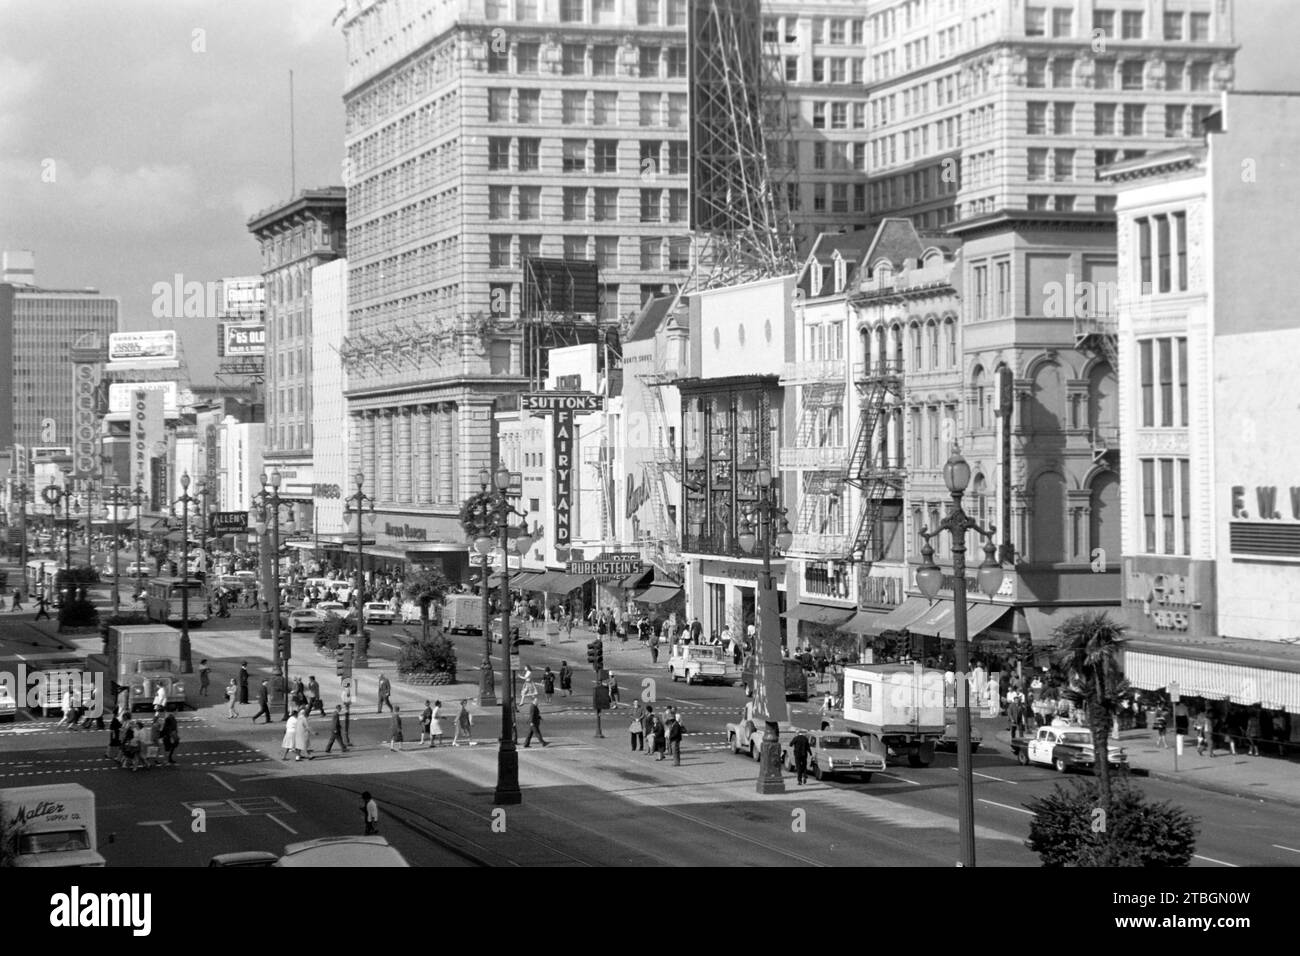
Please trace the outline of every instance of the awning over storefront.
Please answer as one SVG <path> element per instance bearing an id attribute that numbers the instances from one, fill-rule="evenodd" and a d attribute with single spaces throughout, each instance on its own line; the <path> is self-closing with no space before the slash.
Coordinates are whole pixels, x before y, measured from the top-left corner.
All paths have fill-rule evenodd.
<path id="1" fill-rule="evenodd" d="M 523 571 L 511 574 L 510 585 L 512 589 L 525 590 L 533 590 L 535 582 L 544 576 L 543 572 Z"/>
<path id="2" fill-rule="evenodd" d="M 908 626 L 930 609 L 930 602 L 923 598 L 909 597 L 899 606 L 887 612 L 859 611 L 848 621 L 837 628 L 842 631 L 873 636 L 889 630 L 899 630 Z"/>
<path id="3" fill-rule="evenodd" d="M 569 574 L 564 572 L 555 572 L 544 584 L 536 586 L 535 589 L 541 590 L 548 594 L 559 595 L 565 595 L 581 587 L 593 578 L 588 575 Z"/>
<path id="4" fill-rule="evenodd" d="M 397 549 L 372 545 L 372 546 L 363 547 L 363 553 L 369 556 L 394 560 L 406 560 L 406 551 Z"/>
<path id="5" fill-rule="evenodd" d="M 1040 647 L 1054 646 L 1056 642 L 1052 632 L 1063 620 L 1075 613 L 1079 612 L 1081 608 L 1049 607 L 1026 607 L 1018 609 L 1017 617 L 1023 616 L 1025 627 L 1028 631 L 1033 645 Z M 1017 620 L 1017 631 L 1023 633 Z"/>
<path id="6" fill-rule="evenodd" d="M 313 541 L 309 540 L 291 540 L 283 542 L 284 546 L 305 550 L 312 550 L 315 546 Z"/>
<path id="7" fill-rule="evenodd" d="M 1123 645 L 1122 660 L 1125 676 L 1134 687 L 1143 690 L 1160 690 L 1177 681 L 1181 696 L 1230 701 L 1245 706 L 1255 705 L 1300 714 L 1300 647 L 1231 638 L 1181 639 L 1144 635 L 1126 640 Z"/>
<path id="8" fill-rule="evenodd" d="M 954 604 L 951 600 L 940 600 L 907 627 L 913 633 L 951 640 L 955 639 Z M 967 637 L 973 640 L 1011 609 L 1007 605 L 991 604 L 980 602 L 969 602 L 967 606 Z"/>
<path id="9" fill-rule="evenodd" d="M 648 587 L 632 595 L 632 600 L 639 603 L 658 604 L 667 603 L 683 593 L 680 586 L 665 584 L 653 584 Z"/>
<path id="10" fill-rule="evenodd" d="M 853 608 L 834 607 L 800 602 L 780 616 L 787 619 L 793 618 L 829 627 L 838 627 L 846 623 L 856 614 Z"/>
<path id="11" fill-rule="evenodd" d="M 641 571 L 631 574 L 616 584 L 606 584 L 605 586 L 614 586 L 626 590 L 631 590 L 647 586 L 652 579 L 654 573 L 653 568 L 647 568 Z"/>

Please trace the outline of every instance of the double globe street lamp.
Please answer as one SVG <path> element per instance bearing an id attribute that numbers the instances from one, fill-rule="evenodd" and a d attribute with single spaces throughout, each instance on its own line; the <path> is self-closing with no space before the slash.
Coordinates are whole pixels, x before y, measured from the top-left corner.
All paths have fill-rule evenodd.
<path id="1" fill-rule="evenodd" d="M 268 526 L 271 533 L 269 560 L 271 569 L 263 568 L 263 584 L 270 592 L 270 606 L 271 620 L 268 628 L 273 644 L 273 656 L 275 668 L 280 678 L 284 709 L 283 719 L 287 721 L 289 714 L 289 679 L 288 666 L 291 653 L 291 630 L 287 638 L 282 638 L 280 560 L 280 514 L 282 503 L 279 494 L 282 477 L 278 470 L 273 470 L 269 476 L 264 472 L 259 478 L 263 490 L 254 495 L 254 526 L 261 542 L 265 542 Z M 295 527 L 291 501 L 290 510 L 285 522 L 290 532 Z M 265 560 L 268 551 L 263 547 L 262 554 Z"/>
<path id="2" fill-rule="evenodd" d="M 757 501 L 743 514 L 736 540 L 743 551 L 751 555 L 760 540 L 762 545 L 763 568 L 759 582 L 757 647 L 751 649 L 756 661 L 754 685 L 764 687 L 765 727 L 760 750 L 760 771 L 756 791 L 761 794 L 774 794 L 786 792 L 781 772 L 781 751 L 779 739 L 779 723 L 773 719 L 773 701 L 767 699 L 767 690 L 780 686 L 783 700 L 784 675 L 779 626 L 776 616 L 778 606 L 771 573 L 772 544 L 782 553 L 790 549 L 793 539 L 786 516 L 788 510 L 777 505 L 773 492 L 773 474 L 765 464 L 756 470 Z M 781 676 L 780 681 L 772 681 L 769 676 L 772 669 Z"/>
<path id="3" fill-rule="evenodd" d="M 484 604 L 487 600 L 487 557 L 496 546 L 502 550 L 502 654 L 503 664 L 502 723 L 498 762 L 498 775 L 493 803 L 499 805 L 513 805 L 521 803 L 514 721 L 514 694 L 511 665 L 512 643 L 510 625 L 510 553 L 512 549 L 522 556 L 532 546 L 533 540 L 524 526 L 511 526 L 510 516 L 527 519 L 527 515 L 511 506 L 507 493 L 511 484 L 511 473 L 503 464 L 492 476 L 486 468 L 480 471 L 482 512 L 473 542 L 474 550 L 484 558 Z M 489 627 L 485 632 L 485 651 L 484 670 L 491 671 L 491 635 Z M 496 494 L 488 494 L 489 479 L 494 479 Z"/>
<path id="4" fill-rule="evenodd" d="M 997 527 L 982 528 L 962 509 L 962 497 L 971 480 L 971 468 L 954 443 L 952 455 L 943 468 L 944 482 L 953 499 L 951 510 L 934 531 L 922 527 L 920 533 L 925 542 L 922 551 L 922 564 L 916 572 L 916 585 L 931 601 L 937 597 L 944 583 L 944 573 L 934 562 L 934 551 L 929 542 L 946 530 L 952 535 L 952 587 L 954 607 L 955 654 L 955 673 L 957 696 L 957 733 L 960 866 L 975 867 L 973 775 L 970 733 L 969 688 L 967 674 L 969 670 L 968 627 L 967 621 L 965 543 L 968 532 L 973 531 L 985 539 L 985 559 L 978 571 L 977 579 L 980 590 L 991 598 L 1000 590 L 1004 577 L 1003 569 L 996 559 L 993 539 Z"/>
<path id="5" fill-rule="evenodd" d="M 364 472 L 357 472 L 354 477 L 356 492 L 345 499 L 344 522 L 349 525 L 355 517 L 357 524 L 356 557 L 356 580 L 354 592 L 356 619 L 357 650 L 354 662 L 367 650 L 364 621 L 364 556 L 363 547 L 366 542 L 362 519 L 364 513 L 372 524 L 375 520 L 375 503 L 373 498 L 365 494 L 362 489 L 365 478 Z"/>
<path id="6" fill-rule="evenodd" d="M 182 495 L 170 503 L 170 511 L 174 516 L 176 506 L 180 504 L 182 521 L 181 536 L 181 575 L 182 609 L 180 654 L 182 673 L 188 674 L 193 672 L 191 645 L 189 630 L 190 550 L 190 504 L 198 502 L 206 492 L 206 482 L 200 477 L 196 486 L 197 495 L 191 496 L 189 490 L 191 479 L 186 470 L 181 477 Z"/>

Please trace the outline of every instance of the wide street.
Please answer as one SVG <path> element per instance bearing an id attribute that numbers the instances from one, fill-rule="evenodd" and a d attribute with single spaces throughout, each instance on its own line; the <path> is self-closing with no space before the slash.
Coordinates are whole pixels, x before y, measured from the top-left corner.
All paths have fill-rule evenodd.
<path id="1" fill-rule="evenodd" d="M 256 677 L 268 671 L 268 643 L 259 639 L 253 616 L 238 616 L 193 630 L 195 660 L 206 656 L 213 668 L 212 689 L 197 710 L 181 714 L 178 765 L 131 773 L 104 759 L 105 732 L 59 729 L 54 722 L 20 713 L 16 723 L 0 725 L 0 787 L 77 780 L 98 794 L 102 851 L 111 865 L 195 866 L 224 851 L 278 849 L 287 842 L 360 831 L 359 793 L 368 788 L 381 806 L 381 831 L 415 864 L 589 865 L 655 863 L 670 865 L 952 865 L 957 853 L 956 756 L 942 753 L 929 768 L 892 767 L 867 783 L 811 781 L 801 788 L 788 775 L 786 795 L 761 797 L 755 793 L 756 763 L 728 751 L 724 726 L 744 707 L 740 688 L 675 684 L 642 646 L 606 646 L 606 664 L 619 678 L 625 702 L 642 693 L 659 707 L 676 704 L 688 731 L 680 767 L 630 751 L 625 706 L 603 718 L 604 739 L 596 739 L 585 631 L 575 631 L 572 643 L 524 645 L 520 658 L 536 674 L 567 659 L 575 671 L 575 694 L 542 704 L 548 746 L 518 750 L 523 804 L 493 813 L 500 712 L 475 713 L 476 747 L 420 749 L 415 718 L 425 699 L 442 691 L 446 718 L 456 709 L 448 689 L 407 687 L 394 681 L 394 699 L 407 717 L 403 752 L 387 749 L 389 715 L 375 715 L 374 682 L 396 655 L 405 633 L 401 626 L 377 628 L 372 647 L 373 667 L 361 674 L 361 699 L 352 711 L 350 753 L 323 755 L 325 724 L 314 720 L 315 760 L 281 761 L 281 724 L 251 725 L 252 704 L 240 707 L 241 720 L 227 720 L 220 690 L 245 659 Z M 1138 781 L 1151 795 L 1183 805 L 1200 819 L 1197 866 L 1293 865 L 1300 861 L 1300 807 L 1256 802 L 1155 779 Z M 1031 817 L 1023 804 L 1050 791 L 1062 778 L 1045 768 L 1018 766 L 994 736 L 1004 721 L 977 721 L 987 742 L 974 757 L 978 863 L 1035 866 L 1038 858 L 1023 846 Z M 0 656 L 32 658 L 58 652 L 26 615 L 0 615 Z M 306 634 L 295 636 L 293 673 L 318 676 L 329 708 L 338 700 L 332 663 L 317 654 Z M 481 637 L 457 635 L 462 696 L 478 679 Z M 817 704 L 793 704 L 791 720 L 815 727 Z M 82 638 L 83 651 L 98 642 Z"/>

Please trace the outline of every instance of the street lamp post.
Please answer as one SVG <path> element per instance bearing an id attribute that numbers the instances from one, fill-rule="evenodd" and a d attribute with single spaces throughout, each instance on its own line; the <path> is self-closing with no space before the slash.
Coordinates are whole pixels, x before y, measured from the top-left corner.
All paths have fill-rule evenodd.
<path id="1" fill-rule="evenodd" d="M 787 510 L 778 506 L 772 492 L 773 477 L 770 468 L 763 466 L 757 470 L 758 501 L 742 519 L 736 539 L 745 552 L 752 553 L 760 537 L 762 545 L 763 569 L 758 586 L 767 596 L 757 604 L 759 608 L 776 609 L 771 570 L 771 550 L 774 536 L 778 550 L 785 552 L 791 545 L 793 536 L 786 520 Z M 756 789 L 759 794 L 785 793 L 785 787 L 781 772 L 781 756 L 778 721 L 772 720 L 769 708 L 760 750 L 760 772 Z M 779 645 L 778 623 L 771 614 L 760 612 L 757 657 L 765 661 L 769 649 Z"/>
<path id="2" fill-rule="evenodd" d="M 110 490 L 106 489 L 104 501 L 105 505 L 112 507 L 113 537 L 112 554 L 113 576 L 113 585 L 112 604 L 114 615 L 118 613 L 120 602 L 120 595 L 119 576 L 120 570 L 118 545 L 120 538 L 118 531 L 118 522 L 119 508 L 131 504 L 131 498 L 127 496 L 124 486 L 114 482 Z"/>
<path id="3" fill-rule="evenodd" d="M 483 658 L 481 666 L 479 705 L 483 707 L 496 706 L 497 702 L 495 695 L 492 656 L 488 577 L 489 555 L 484 551 L 481 555 L 482 567 L 482 628 L 484 644 Z M 492 479 L 491 473 L 485 468 L 480 470 L 479 476 L 482 508 L 480 516 L 483 528 L 491 526 L 491 515 L 489 509 L 491 498 L 488 493 L 489 483 Z M 508 683 L 508 679 L 503 676 L 503 682 Z M 508 591 L 505 599 L 509 601 Z"/>
<path id="4" fill-rule="evenodd" d="M 138 599 L 142 589 L 143 560 L 142 547 L 142 516 L 143 506 L 148 497 L 138 480 L 128 499 L 135 509 L 135 536 L 136 540 L 135 587 L 133 602 Z"/>
<path id="5" fill-rule="evenodd" d="M 281 500 L 278 492 L 282 479 L 281 473 L 274 469 L 268 477 L 264 472 L 260 478 L 263 490 L 256 495 L 259 507 L 256 529 L 261 539 L 268 527 L 268 518 L 272 537 L 271 542 L 272 579 L 271 586 L 271 608 L 272 618 L 271 631 L 275 664 L 281 676 L 284 705 L 283 720 L 287 721 L 289 716 L 289 678 L 288 667 L 290 656 L 288 649 L 282 654 L 280 636 L 281 631 L 280 568 L 280 516 Z M 291 513 L 286 522 L 293 528 L 293 518 Z"/>
<path id="6" fill-rule="evenodd" d="M 511 478 L 509 470 L 503 465 L 495 472 L 496 493 L 484 507 L 488 521 L 474 541 L 474 549 L 485 558 L 498 543 L 503 552 L 502 589 L 507 599 L 503 601 L 502 621 L 503 692 L 501 696 L 502 722 L 498 761 L 498 776 L 493 802 L 498 805 L 514 805 L 522 802 L 518 773 L 518 756 L 514 730 L 514 697 L 510 657 L 512 648 L 510 625 L 509 592 L 511 534 L 514 530 L 514 547 L 520 555 L 525 554 L 533 542 L 524 527 L 511 528 L 509 520 L 512 515 L 526 519 L 528 515 L 511 507 L 507 495 Z M 480 474 L 480 481 L 486 491 L 487 481 L 486 468 Z"/>
<path id="7" fill-rule="evenodd" d="M 344 520 L 349 524 L 355 516 L 357 524 L 356 584 L 354 590 L 354 600 L 357 618 L 356 622 L 358 647 L 364 639 L 364 591 L 363 560 L 364 530 L 362 518 L 364 512 L 374 521 L 374 499 L 364 493 L 362 489 L 365 478 L 364 472 L 357 472 L 354 477 L 356 492 L 345 499 Z"/>
<path id="8" fill-rule="evenodd" d="M 985 559 L 978 571 L 979 589 L 991 597 L 1000 589 L 1004 574 L 994 555 L 996 550 L 992 540 L 997 528 L 983 529 L 963 511 L 962 498 L 971 478 L 971 469 L 954 443 L 952 455 L 943 468 L 944 481 L 953 498 L 952 508 L 934 531 L 922 528 L 920 533 L 925 542 L 922 552 L 923 561 L 916 573 L 917 586 L 930 600 L 936 598 L 943 584 L 943 573 L 933 560 L 934 551 L 929 542 L 946 530 L 952 537 L 954 622 L 955 638 L 955 673 L 957 696 L 957 730 L 960 866 L 975 867 L 973 772 L 970 735 L 969 686 L 968 680 L 969 658 L 965 571 L 966 535 L 972 530 L 985 539 Z"/>
<path id="9" fill-rule="evenodd" d="M 206 483 L 200 478 L 196 487 L 197 495 L 191 496 L 188 492 L 191 482 L 187 470 L 181 477 L 182 495 L 171 503 L 172 510 L 178 502 L 182 508 L 182 519 L 181 578 L 182 601 L 181 645 L 180 649 L 182 673 L 193 673 L 191 645 L 189 630 L 189 535 L 189 515 L 191 502 L 198 502 L 200 497 L 205 494 Z"/>
<path id="10" fill-rule="evenodd" d="M 69 473 L 65 471 L 65 484 L 61 486 L 52 483 L 42 490 L 42 499 L 51 506 L 52 520 L 52 526 L 57 527 L 57 517 L 58 505 L 62 503 L 64 511 L 65 547 L 65 577 L 64 586 L 69 597 L 72 593 L 71 556 L 71 530 L 70 505 L 72 493 L 68 485 Z"/>
<path id="11" fill-rule="evenodd" d="M 27 573 L 28 553 L 26 518 L 28 487 L 25 481 L 20 480 L 15 487 L 15 491 L 19 499 L 19 506 L 20 546 L 21 572 L 25 577 Z"/>

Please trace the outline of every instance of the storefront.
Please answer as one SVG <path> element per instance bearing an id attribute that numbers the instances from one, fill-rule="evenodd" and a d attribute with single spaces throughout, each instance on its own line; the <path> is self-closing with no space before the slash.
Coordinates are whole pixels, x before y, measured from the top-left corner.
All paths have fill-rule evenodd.
<path id="1" fill-rule="evenodd" d="M 751 561 L 716 559 L 701 559 L 687 562 L 687 617 L 698 616 L 706 636 L 719 634 L 725 626 L 734 634 L 745 635 L 749 625 L 756 623 L 756 590 L 762 570 L 762 561 Z M 785 588 L 785 562 L 775 558 L 772 563 L 772 575 L 777 594 L 782 644 L 786 646 L 788 626 L 785 616 L 787 609 L 787 594 Z"/>

